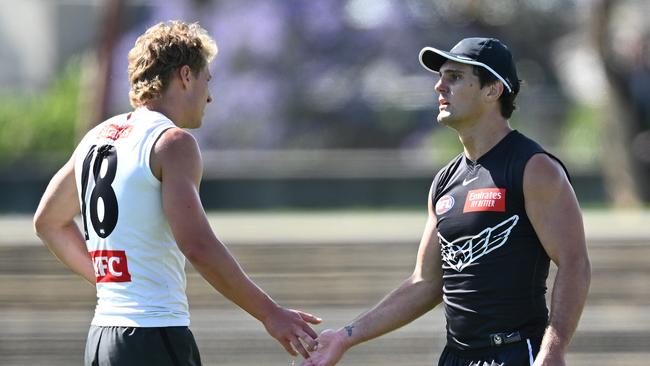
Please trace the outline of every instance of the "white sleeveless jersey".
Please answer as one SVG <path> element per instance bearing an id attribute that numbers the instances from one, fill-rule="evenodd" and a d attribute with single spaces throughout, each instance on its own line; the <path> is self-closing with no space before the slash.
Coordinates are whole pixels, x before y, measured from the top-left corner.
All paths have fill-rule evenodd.
<path id="1" fill-rule="evenodd" d="M 77 187 L 80 196 L 81 214 L 86 242 L 95 270 L 97 295 L 98 300 L 92 325 L 100 326 L 159 327 L 189 325 L 189 314 L 186 293 L 185 258 L 178 248 L 162 209 L 161 184 L 151 171 L 150 156 L 154 143 L 164 131 L 175 126 L 172 121 L 159 113 L 140 108 L 131 113 L 115 116 L 89 131 L 78 146 L 75 153 L 75 175 Z"/>

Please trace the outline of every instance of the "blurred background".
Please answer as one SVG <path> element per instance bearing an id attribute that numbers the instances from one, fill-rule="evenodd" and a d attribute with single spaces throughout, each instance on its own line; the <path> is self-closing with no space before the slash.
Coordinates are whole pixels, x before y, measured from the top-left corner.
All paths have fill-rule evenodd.
<path id="1" fill-rule="evenodd" d="M 205 172 L 200 194 L 217 232 L 232 248 L 248 272 L 281 300 L 333 318 L 326 326 L 337 327 L 374 303 L 409 274 L 426 214 L 425 199 L 434 173 L 462 149 L 454 132 L 436 124 L 437 98 L 433 88 L 438 77 L 419 66 L 418 53 L 425 46 L 449 49 L 464 36 L 493 36 L 505 42 L 513 52 L 523 84 L 511 125 L 539 142 L 567 164 L 583 209 L 594 269 L 592 293 L 571 353 L 573 364 L 642 364 L 650 354 L 650 288 L 650 230 L 650 25 L 648 0 L 195 0 L 0 0 L 0 284 L 0 365 L 78 364 L 94 300 L 92 290 L 60 266 L 32 234 L 29 220 L 49 179 L 67 159 L 84 132 L 109 116 L 129 110 L 126 55 L 140 33 L 157 22 L 175 19 L 199 22 L 216 39 L 220 52 L 211 65 L 213 103 L 207 107 L 203 127 L 194 131 L 204 157 Z M 190 301 L 195 313 L 193 322 L 206 364 L 291 364 L 256 323 L 224 301 L 197 278 L 190 282 Z M 444 342 L 444 322 L 438 309 L 401 331 L 351 354 L 343 365 L 432 364 Z"/>

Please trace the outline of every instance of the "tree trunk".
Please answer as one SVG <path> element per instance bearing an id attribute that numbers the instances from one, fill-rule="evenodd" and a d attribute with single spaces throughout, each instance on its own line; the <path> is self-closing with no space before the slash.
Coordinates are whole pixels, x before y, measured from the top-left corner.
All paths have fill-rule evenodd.
<path id="1" fill-rule="evenodd" d="M 643 201 L 648 199 L 648 165 L 636 157 L 631 148 L 634 137 L 643 131 L 643 123 L 635 112 L 630 96 L 629 81 L 631 76 L 631 72 L 615 62 L 617 58 L 609 45 L 609 36 L 608 31 L 612 11 L 615 1 L 609 0 L 595 0 L 593 4 L 593 13 L 590 34 L 597 52 L 603 65 L 608 84 L 609 100 L 606 107 L 604 130 L 602 134 L 602 146 L 603 150 L 602 169 L 606 192 L 611 203 L 616 207 L 640 207 Z"/>
<path id="2" fill-rule="evenodd" d="M 76 132 L 78 139 L 93 127 L 100 123 L 107 117 L 111 84 L 111 78 L 113 55 L 113 51 L 121 33 L 124 0 L 111 0 L 104 4 L 101 13 L 101 24 L 98 28 L 98 38 L 96 48 L 92 54 L 88 54 L 82 59 L 80 105 L 78 116 Z"/>

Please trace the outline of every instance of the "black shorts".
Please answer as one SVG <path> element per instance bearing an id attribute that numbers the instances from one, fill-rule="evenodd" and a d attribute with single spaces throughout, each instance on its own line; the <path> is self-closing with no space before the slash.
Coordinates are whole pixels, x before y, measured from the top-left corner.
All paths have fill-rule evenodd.
<path id="1" fill-rule="evenodd" d="M 201 366 L 200 355 L 193 335 L 188 327 L 163 327 L 155 328 L 91 326 L 88 335 L 85 352 L 84 361 L 85 366 L 141 366 L 145 365 L 168 366 Z"/>
<path id="2" fill-rule="evenodd" d="M 531 366 L 540 348 L 541 339 L 525 339 L 518 342 L 501 346 L 494 346 L 479 350 L 463 351 L 446 346 L 441 354 L 438 366 Z"/>

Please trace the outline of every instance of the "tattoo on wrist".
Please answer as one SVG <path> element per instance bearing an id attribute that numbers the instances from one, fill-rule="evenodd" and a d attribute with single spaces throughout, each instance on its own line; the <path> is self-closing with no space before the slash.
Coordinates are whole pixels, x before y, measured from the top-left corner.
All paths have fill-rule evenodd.
<path id="1" fill-rule="evenodd" d="M 351 325 L 347 325 L 349 326 L 345 326 L 345 330 L 347 331 L 348 336 L 351 336 L 352 334 L 352 329 L 355 327 Z"/>

